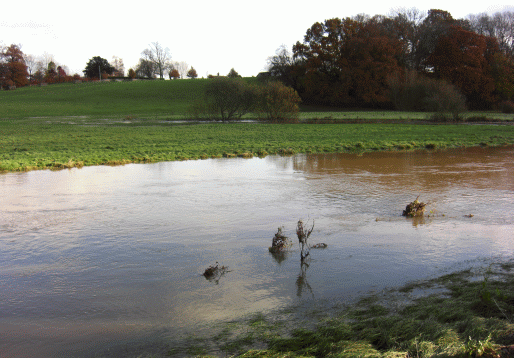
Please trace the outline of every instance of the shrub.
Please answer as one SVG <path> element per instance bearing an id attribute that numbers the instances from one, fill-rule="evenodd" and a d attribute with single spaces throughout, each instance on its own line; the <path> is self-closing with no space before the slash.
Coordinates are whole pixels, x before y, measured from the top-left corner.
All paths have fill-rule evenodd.
<path id="1" fill-rule="evenodd" d="M 227 121 L 236 118 L 240 118 L 245 114 L 253 110 L 256 102 L 257 91 L 255 87 L 238 78 L 217 77 L 211 79 L 207 85 L 205 94 L 210 107 L 220 116 L 223 121 Z"/>
<path id="2" fill-rule="evenodd" d="M 407 71 L 402 78 L 398 77 L 393 77 L 388 80 L 390 99 L 398 110 L 407 111 L 414 111 L 437 112 L 433 117 L 458 119 L 460 114 L 466 111 L 465 97 L 456 87 L 446 81 L 433 79 L 421 76 L 415 71 Z"/>
<path id="3" fill-rule="evenodd" d="M 301 100 L 297 92 L 293 89 L 284 85 L 280 82 L 268 82 L 260 87 L 259 102 L 257 109 L 261 119 L 276 121 L 289 121 L 294 122 L 298 121 L 299 108 L 298 105 L 301 101 Z"/>
<path id="4" fill-rule="evenodd" d="M 201 120 L 206 120 L 211 119 L 215 117 L 214 108 L 209 103 L 204 100 L 196 99 L 191 103 L 187 109 L 187 116 L 192 119 Z"/>
<path id="5" fill-rule="evenodd" d="M 511 114 L 514 113 L 514 102 L 510 101 L 506 100 L 508 101 L 504 101 L 499 104 L 499 110 L 503 113 L 507 114 Z"/>

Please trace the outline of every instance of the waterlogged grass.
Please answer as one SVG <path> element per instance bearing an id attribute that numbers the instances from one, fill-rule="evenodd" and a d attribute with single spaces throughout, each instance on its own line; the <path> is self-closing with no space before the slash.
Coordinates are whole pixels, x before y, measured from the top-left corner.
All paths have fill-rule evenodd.
<path id="1" fill-rule="evenodd" d="M 514 279 L 511 271 L 514 263 L 492 264 L 488 269 L 468 270 L 408 285 L 400 289 L 387 291 L 379 295 L 365 297 L 358 302 L 342 309 L 335 315 L 327 312 L 324 318 L 319 319 L 316 328 L 310 328 L 313 320 L 292 319 L 289 313 L 278 313 L 267 315 L 257 314 L 245 320 L 224 325 L 216 334 L 203 341 L 203 348 L 215 356 L 264 357 L 477 357 L 497 357 L 508 346 L 514 344 L 514 294 L 512 290 Z M 419 297 L 413 293 L 417 289 L 432 290 L 436 293 Z"/>
<path id="2" fill-rule="evenodd" d="M 22 171 L 40 169 L 60 169 L 96 165 L 105 165 L 229 157 L 240 157 L 247 158 L 271 154 L 290 155 L 297 153 L 324 153 L 385 151 L 427 149 L 432 150 L 458 147 L 514 145 L 514 126 L 484 125 L 424 125 L 402 124 L 289 124 L 238 123 L 178 124 L 157 120 L 136 121 L 83 119 L 79 118 L 57 119 L 21 119 L 0 121 L 0 171 Z"/>
<path id="3" fill-rule="evenodd" d="M 425 121 L 430 119 L 433 113 L 429 112 L 409 112 L 389 110 L 387 111 L 309 111 L 312 109 L 306 106 L 300 114 L 300 119 L 306 121 L 315 121 L 324 122 L 331 121 L 336 122 L 353 121 L 357 121 L 379 122 L 384 121 L 388 122 L 393 121 L 407 122 L 412 121 Z M 493 111 L 486 111 L 482 112 L 474 111 L 461 114 L 462 120 L 471 120 L 475 118 L 479 120 L 514 121 L 514 115 L 501 113 Z"/>

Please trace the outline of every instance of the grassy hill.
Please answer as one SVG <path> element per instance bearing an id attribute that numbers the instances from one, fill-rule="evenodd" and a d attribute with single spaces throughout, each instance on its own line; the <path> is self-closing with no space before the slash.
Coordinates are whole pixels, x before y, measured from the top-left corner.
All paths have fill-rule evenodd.
<path id="1" fill-rule="evenodd" d="M 0 119 L 13 119 L 37 117 L 52 117 L 85 116 L 89 118 L 113 118 L 124 119 L 129 117 L 144 119 L 187 119 L 188 108 L 194 101 L 203 97 L 209 79 L 185 79 L 172 81 L 146 80 L 121 82 L 95 82 L 75 84 L 71 83 L 50 85 L 41 87 L 37 86 L 19 88 L 14 91 L 0 91 Z M 353 110 L 301 105 L 301 111 L 300 118 L 306 120 L 369 120 L 374 121 L 387 120 L 424 120 L 430 115 L 422 112 L 377 111 L 365 110 Z M 506 114 L 491 112 L 480 113 L 470 112 L 464 116 L 484 116 L 498 120 L 513 120 L 512 114 Z M 251 77 L 244 80 L 256 83 L 256 78 Z"/>
<path id="2" fill-rule="evenodd" d="M 75 84 L 70 83 L 51 85 L 42 87 L 36 86 L 19 88 L 14 91 L 8 91 L 0 92 L 0 118 L 44 117 L 67 116 L 100 116 L 115 117 L 138 116 L 164 116 L 172 118 L 177 115 L 184 116 L 190 103 L 203 95 L 207 79 L 198 79 L 194 80 L 154 81 L 108 82 L 95 82 Z"/>

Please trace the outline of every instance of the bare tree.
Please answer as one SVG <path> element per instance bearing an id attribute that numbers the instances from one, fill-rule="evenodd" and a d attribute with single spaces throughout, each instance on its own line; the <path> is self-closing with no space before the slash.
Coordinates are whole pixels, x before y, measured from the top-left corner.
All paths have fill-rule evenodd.
<path id="1" fill-rule="evenodd" d="M 34 55 L 24 55 L 24 60 L 27 67 L 27 69 L 29 73 L 29 79 L 32 80 L 33 74 L 36 71 L 37 61 Z"/>
<path id="2" fill-rule="evenodd" d="M 124 67 L 123 59 L 116 57 L 118 56 L 113 56 L 110 64 L 114 67 L 115 71 L 115 75 L 119 77 L 123 77 L 124 75 L 125 68 Z"/>
<path id="3" fill-rule="evenodd" d="M 286 85 L 298 89 L 299 72 L 297 71 L 303 64 L 304 60 L 299 58 L 295 59 L 291 53 L 283 43 L 275 52 L 275 55 L 267 58 L 267 67 L 268 75 L 272 77 L 274 80 L 278 80 L 282 82 Z"/>
<path id="4" fill-rule="evenodd" d="M 508 57 L 513 58 L 514 56 L 514 12 L 506 11 L 508 12 L 498 12 L 491 16 L 486 13 L 482 13 L 477 15 L 468 15 L 467 20 L 470 26 L 471 30 L 479 34 L 496 38 L 498 42 L 501 51 Z"/>
<path id="5" fill-rule="evenodd" d="M 172 73 L 174 69 L 175 71 L 174 63 L 170 61 L 169 61 L 165 64 L 164 68 L 164 72 L 169 78 L 171 80 L 173 76 Z"/>
<path id="6" fill-rule="evenodd" d="M 186 61 L 182 61 L 180 62 L 174 62 L 173 64 L 175 69 L 179 72 L 180 76 L 180 78 L 184 78 L 185 75 L 186 77 L 189 67 L 189 66 Z"/>
<path id="7" fill-rule="evenodd" d="M 171 62 L 171 54 L 169 48 L 163 48 L 158 42 L 154 42 L 150 44 L 150 48 L 144 50 L 141 54 L 143 59 L 149 61 L 153 63 L 161 79 L 164 79 L 164 74 L 166 67 L 167 63 Z"/>
<path id="8" fill-rule="evenodd" d="M 42 55 L 38 57 L 38 64 L 45 73 L 47 71 L 50 64 L 50 63 L 54 63 L 55 64 L 56 62 L 54 58 L 54 55 L 50 54 L 45 51 Z"/>
<path id="9" fill-rule="evenodd" d="M 389 16 L 392 20 L 395 27 L 394 31 L 396 32 L 398 37 L 406 44 L 405 59 L 405 63 L 408 69 L 415 69 L 417 66 L 416 55 L 418 47 L 421 42 L 419 38 L 420 32 L 420 27 L 427 15 L 427 13 L 414 7 L 412 8 L 399 7 L 391 10 Z"/>

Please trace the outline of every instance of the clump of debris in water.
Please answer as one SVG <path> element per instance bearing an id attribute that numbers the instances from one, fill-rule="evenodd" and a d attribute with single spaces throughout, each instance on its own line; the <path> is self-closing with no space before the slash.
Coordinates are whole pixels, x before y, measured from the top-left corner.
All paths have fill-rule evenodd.
<path id="1" fill-rule="evenodd" d="M 407 205 L 405 210 L 403 211 L 402 215 L 408 217 L 419 217 L 424 215 L 426 209 L 425 208 L 427 204 L 419 201 L 419 195 L 415 200 Z"/>
<path id="2" fill-rule="evenodd" d="M 275 235 L 272 240 L 272 246 L 268 248 L 269 252 L 274 253 L 282 253 L 292 246 L 292 244 L 291 240 L 282 233 L 282 229 L 283 228 L 279 227 L 276 234 Z"/>
<path id="3" fill-rule="evenodd" d="M 203 274 L 203 275 L 207 280 L 214 281 L 218 283 L 220 278 L 224 275 L 224 273 L 228 272 L 228 267 L 226 266 L 220 266 L 218 262 L 215 263 L 217 264 L 211 266 L 207 268 Z"/>

